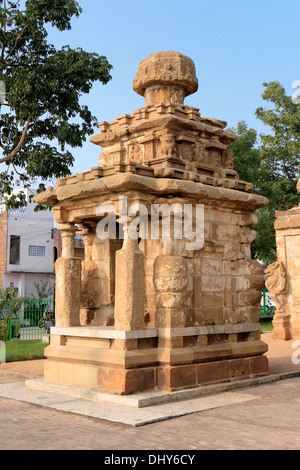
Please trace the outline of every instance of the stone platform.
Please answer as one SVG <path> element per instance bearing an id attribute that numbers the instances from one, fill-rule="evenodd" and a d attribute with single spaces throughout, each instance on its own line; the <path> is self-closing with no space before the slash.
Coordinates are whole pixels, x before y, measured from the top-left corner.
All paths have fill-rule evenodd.
<path id="1" fill-rule="evenodd" d="M 268 375 L 268 360 L 264 354 L 267 350 L 267 344 L 250 336 L 259 332 L 260 324 L 237 324 L 235 325 L 215 325 L 198 327 L 161 329 L 157 328 L 146 328 L 142 330 L 118 330 L 113 327 L 86 326 L 62 328 L 51 328 L 51 341 L 45 352 L 48 359 L 45 363 L 44 382 L 87 389 L 94 395 L 96 391 L 122 395 L 147 391 L 174 392 L 213 383 L 218 383 Z M 177 348 L 169 349 L 160 347 L 161 342 L 174 339 L 183 340 Z M 249 336 L 249 340 L 245 341 L 245 336 Z M 242 341 L 237 341 L 240 334 Z M 214 342 L 217 336 L 218 342 Z"/>
<path id="2" fill-rule="evenodd" d="M 300 364 L 292 363 L 292 354 L 296 352 L 292 341 L 273 340 L 271 332 L 262 334 L 263 341 L 268 345 L 267 357 L 269 362 L 270 375 L 249 380 L 243 379 L 228 383 L 206 385 L 196 389 L 191 389 L 174 393 L 157 393 L 145 392 L 135 395 L 123 396 L 93 392 L 82 389 L 45 383 L 43 379 L 44 364 L 46 360 L 37 360 L 0 364 L 0 397 L 31 403 L 43 407 L 129 425 L 134 426 L 139 426 L 197 412 L 255 400 L 264 393 L 261 386 L 300 376 Z"/>

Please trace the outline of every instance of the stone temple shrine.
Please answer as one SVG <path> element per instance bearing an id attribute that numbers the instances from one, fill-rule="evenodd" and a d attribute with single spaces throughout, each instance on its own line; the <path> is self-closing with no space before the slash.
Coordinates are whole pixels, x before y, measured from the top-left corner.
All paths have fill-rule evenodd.
<path id="1" fill-rule="evenodd" d="M 269 204 L 266 198 L 253 194 L 251 184 L 241 180 L 234 168 L 233 152 L 227 146 L 237 138 L 225 129 L 226 122 L 201 116 L 198 109 L 184 104 L 185 97 L 196 92 L 198 88 L 194 62 L 182 54 L 171 51 L 154 53 L 140 62 L 132 88 L 145 99 L 145 105 L 131 114 L 123 114 L 112 121 L 99 123 L 100 133 L 90 139 L 100 150 L 99 164 L 88 171 L 58 180 L 56 188 L 51 187 L 34 198 L 37 203 L 51 206 L 62 235 L 63 251 L 56 263 L 56 325 L 51 330 L 50 342 L 45 351 L 44 382 L 124 395 L 153 390 L 167 392 L 195 388 L 208 384 L 268 375 L 267 346 L 260 338 L 259 308 L 264 280 L 263 269 L 259 263 L 251 259 L 250 246 L 256 235 L 257 210 Z M 74 240 L 76 232 L 83 235 L 85 255 L 83 260 L 75 257 Z"/>

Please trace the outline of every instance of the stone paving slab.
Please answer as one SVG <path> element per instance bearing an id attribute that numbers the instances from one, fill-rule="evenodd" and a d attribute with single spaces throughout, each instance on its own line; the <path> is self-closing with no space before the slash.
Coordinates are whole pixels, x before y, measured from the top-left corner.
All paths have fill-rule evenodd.
<path id="1" fill-rule="evenodd" d="M 4 384 L 0 384 L 0 397 L 8 398 L 62 411 L 125 424 L 135 426 L 140 426 L 201 411 L 230 405 L 256 399 L 258 396 L 247 393 L 226 392 L 194 399 L 185 400 L 178 402 L 174 402 L 140 408 L 114 403 L 95 401 L 47 392 L 30 388 L 23 382 L 9 382 Z"/>
<path id="2" fill-rule="evenodd" d="M 294 377 L 300 376 L 300 365 L 292 362 L 291 358 L 294 351 L 292 341 L 273 341 L 270 334 L 265 334 L 261 337 L 269 346 L 268 356 L 271 374 L 264 377 L 233 382 L 210 385 L 196 389 L 186 390 L 170 394 L 154 393 L 146 393 L 139 396 L 115 396 L 95 392 L 97 396 L 93 396 L 85 391 L 71 387 L 61 387 L 43 382 L 43 360 L 27 361 L 0 365 L 0 397 L 13 399 L 55 409 L 126 424 L 134 426 L 140 426 L 150 423 L 190 414 L 207 409 L 217 408 L 232 404 L 254 399 L 256 395 L 245 391 L 247 387 L 266 384 Z M 133 409 L 147 406 L 147 410 Z"/>
<path id="3" fill-rule="evenodd" d="M 300 450 L 300 364 L 294 364 L 290 357 L 295 351 L 292 341 L 272 341 L 270 334 L 264 334 L 262 338 L 269 344 L 268 356 L 272 378 L 277 377 L 275 380 L 246 388 L 233 390 L 199 398 L 196 403 L 189 403 L 190 408 L 182 411 L 188 414 L 178 415 L 178 407 L 183 403 L 176 403 L 176 413 L 165 414 L 163 419 L 157 414 L 162 405 L 156 408 L 156 420 L 145 424 L 145 416 L 131 424 L 125 424 L 119 421 L 111 421 L 99 418 L 99 409 L 97 415 L 88 414 L 87 409 L 78 410 L 78 400 L 68 397 L 52 396 L 48 401 L 36 390 L 39 401 L 25 401 L 28 389 L 25 385 L 25 380 L 35 380 L 43 378 L 43 360 L 4 364 L 0 364 L 0 383 L 6 390 L 11 399 L 0 394 L 0 450 L 101 450 L 106 457 L 126 449 L 126 455 L 132 450 L 156 452 L 163 454 L 174 450 L 173 455 L 182 450 L 192 454 L 200 450 Z M 152 407 L 134 411 L 148 412 Z M 93 407 L 95 403 L 88 402 L 89 407 Z M 87 413 L 78 415 L 77 411 Z M 127 407 L 132 413 L 132 407 Z"/>
<path id="4" fill-rule="evenodd" d="M 148 424 L 144 426 L 133 426 L 63 411 L 18 400 L 0 397 L 0 431 L 1 435 L 0 450 L 100 450 L 98 464 L 104 463 L 104 458 L 114 455 L 134 455 L 137 450 L 142 456 L 158 452 L 162 457 L 167 453 L 176 455 L 182 451 L 186 454 L 198 457 L 198 467 L 203 465 L 203 456 L 197 451 L 206 450 L 300 450 L 300 415 L 299 411 L 300 397 L 300 376 L 290 379 L 282 380 L 243 390 L 244 393 L 257 398 L 203 410 L 190 414 Z M 140 461 L 137 467 L 145 464 Z"/>
<path id="5" fill-rule="evenodd" d="M 29 388 L 43 392 L 90 400 L 99 402 L 129 406 L 139 408 L 165 404 L 185 401 L 203 396 L 214 395 L 233 390 L 243 389 L 249 387 L 265 384 L 284 379 L 300 376 L 300 371 L 286 372 L 288 373 L 275 374 L 245 379 L 229 381 L 201 386 L 172 392 L 167 392 L 155 390 L 151 390 L 130 395 L 123 395 L 99 392 L 95 390 L 90 390 L 82 388 L 45 382 L 43 378 L 31 379 L 25 381 L 25 385 Z"/>

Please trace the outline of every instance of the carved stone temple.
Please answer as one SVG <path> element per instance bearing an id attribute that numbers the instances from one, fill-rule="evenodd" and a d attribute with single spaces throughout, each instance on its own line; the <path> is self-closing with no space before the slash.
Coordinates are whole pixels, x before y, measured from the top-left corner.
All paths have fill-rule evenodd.
<path id="1" fill-rule="evenodd" d="M 277 261 L 268 267 L 266 274 L 268 278 L 266 284 L 271 296 L 276 304 L 276 309 L 273 321 L 272 337 L 275 339 L 287 340 L 300 338 L 300 203 L 299 206 L 286 211 L 277 211 L 275 224 L 277 251 Z M 298 193 L 300 191 L 300 179 L 297 186 Z"/>
<path id="2" fill-rule="evenodd" d="M 86 172 L 58 180 L 56 188 L 49 187 L 45 192 L 35 197 L 35 202 L 51 206 L 62 235 L 63 247 L 62 257 L 56 261 L 56 325 L 51 330 L 51 340 L 45 351 L 44 382 L 125 395 L 150 390 L 169 392 L 220 382 L 226 382 L 268 374 L 267 346 L 260 338 L 259 308 L 264 281 L 263 268 L 251 259 L 250 246 L 256 235 L 257 209 L 269 204 L 266 198 L 252 193 L 252 185 L 240 179 L 234 168 L 233 153 L 227 146 L 237 138 L 225 129 L 227 122 L 201 117 L 198 109 L 184 104 L 185 97 L 198 91 L 198 83 L 193 60 L 177 52 L 159 52 L 149 56 L 140 62 L 133 84 L 134 90 L 145 99 L 145 106 L 129 114 L 123 114 L 113 121 L 99 123 L 100 133 L 90 139 L 100 150 L 99 164 Z M 74 240 L 76 232 L 83 235 L 85 255 L 83 260 L 75 257 Z"/>

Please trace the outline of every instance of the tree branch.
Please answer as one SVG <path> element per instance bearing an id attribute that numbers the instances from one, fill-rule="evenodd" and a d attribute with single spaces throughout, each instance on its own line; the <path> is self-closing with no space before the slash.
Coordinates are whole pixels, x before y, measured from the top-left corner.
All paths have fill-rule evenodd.
<path id="1" fill-rule="evenodd" d="M 22 146 L 24 142 L 26 135 L 31 119 L 30 115 L 28 118 L 25 126 L 20 140 L 18 144 L 12 152 L 8 155 L 7 156 L 0 159 L 0 163 L 3 163 L 7 161 L 12 160 L 17 153 L 18 153 Z"/>
<path id="2" fill-rule="evenodd" d="M 15 43 L 12 49 L 11 49 L 3 60 L 4 63 L 10 55 L 11 56 L 14 51 L 16 48 L 19 41 L 23 35 L 25 31 L 28 26 L 28 22 L 22 29 L 20 33 L 17 37 L 15 41 Z"/>
<path id="3" fill-rule="evenodd" d="M 2 50 L 2 61 L 4 62 L 10 57 L 17 47 L 19 41 L 22 37 L 25 31 L 29 25 L 29 23 L 26 23 L 23 27 L 21 31 L 17 37 L 15 41 L 14 45 L 10 51 L 8 53 L 4 59 L 3 60 L 3 56 L 4 50 Z M 48 7 L 48 4 L 42 11 L 40 15 L 36 16 L 35 19 L 36 20 L 41 17 Z"/>

